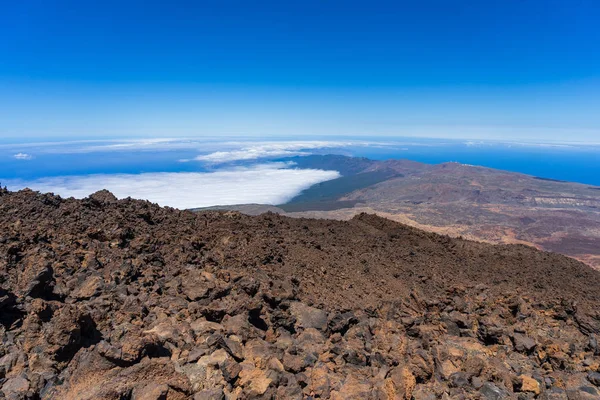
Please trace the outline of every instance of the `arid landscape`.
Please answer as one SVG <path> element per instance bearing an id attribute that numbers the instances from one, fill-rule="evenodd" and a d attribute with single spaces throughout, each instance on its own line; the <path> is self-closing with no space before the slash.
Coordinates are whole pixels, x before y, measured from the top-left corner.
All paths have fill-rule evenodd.
<path id="1" fill-rule="evenodd" d="M 600 1 L 316 1 L 3 1 L 0 22 L 0 119 L 0 400 L 600 400 L 600 19 Z"/>
<path id="2" fill-rule="evenodd" d="M 105 190 L 80 201 L 31 191 L 9 192 L 0 190 L 0 397 L 8 399 L 196 399 L 506 399 L 592 399 L 600 397 L 600 298 L 600 273 L 573 259 L 520 245 L 491 245 L 429 233 L 373 215 L 359 214 L 347 221 L 291 218 L 271 213 L 253 217 L 236 212 L 185 212 L 132 199 L 118 200 Z"/>
<path id="3" fill-rule="evenodd" d="M 455 163 L 432 165 L 403 160 L 377 161 L 336 156 L 312 156 L 289 159 L 303 167 L 339 169 L 344 178 L 319 184 L 278 208 L 243 205 L 229 208 L 256 215 L 267 210 L 297 217 L 348 219 L 362 212 L 372 213 L 428 231 L 492 243 L 518 243 L 571 256 L 595 268 L 600 268 L 600 188 L 587 185 L 539 178 L 516 173 Z"/>

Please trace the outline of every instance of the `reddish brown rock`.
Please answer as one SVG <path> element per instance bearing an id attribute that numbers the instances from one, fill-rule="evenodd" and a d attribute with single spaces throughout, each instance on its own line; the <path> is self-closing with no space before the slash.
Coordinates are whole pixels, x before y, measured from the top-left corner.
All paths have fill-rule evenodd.
<path id="1" fill-rule="evenodd" d="M 29 192 L 3 192 L 0 199 L 0 399 L 142 399 L 146 400 L 278 398 L 287 399 L 460 399 L 545 398 L 598 398 L 598 372 L 599 274 L 572 260 L 521 246 L 493 246 L 426 233 L 373 216 L 361 215 L 350 221 L 294 220 L 271 214 L 251 217 L 235 213 L 208 212 L 200 214 L 164 208 L 146 202 L 116 199 L 105 191 L 82 201 Z"/>
<path id="2" fill-rule="evenodd" d="M 407 367 L 397 367 L 390 372 L 385 382 L 386 393 L 388 399 L 399 400 L 411 400 L 413 392 L 416 386 L 416 379 Z"/>
<path id="3" fill-rule="evenodd" d="M 523 392 L 528 392 L 533 393 L 538 396 L 541 392 L 540 383 L 531 377 L 526 375 L 522 375 L 519 377 L 521 386 L 520 390 Z"/>

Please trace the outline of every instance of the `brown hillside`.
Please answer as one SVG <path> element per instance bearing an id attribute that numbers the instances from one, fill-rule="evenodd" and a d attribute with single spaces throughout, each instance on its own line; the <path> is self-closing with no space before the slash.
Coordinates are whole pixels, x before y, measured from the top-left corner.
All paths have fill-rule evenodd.
<path id="1" fill-rule="evenodd" d="M 533 398 L 599 398 L 600 352 L 596 337 L 600 332 L 600 273 L 573 259 L 519 245 L 494 246 L 428 233 L 372 215 L 361 214 L 349 221 L 293 219 L 270 213 L 255 217 L 233 212 L 195 213 L 171 209 L 136 200 L 116 200 L 109 192 L 101 192 L 81 201 L 27 191 L 3 192 L 0 198 L 0 398 L 115 399 L 330 398 L 334 399 Z"/>

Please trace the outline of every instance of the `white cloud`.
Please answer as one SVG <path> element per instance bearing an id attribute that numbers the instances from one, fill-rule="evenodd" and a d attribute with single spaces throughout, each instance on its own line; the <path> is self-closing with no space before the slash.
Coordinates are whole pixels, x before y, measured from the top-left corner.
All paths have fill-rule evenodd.
<path id="1" fill-rule="evenodd" d="M 113 143 L 109 142 L 102 144 L 94 144 L 75 147 L 72 151 L 84 153 L 93 152 L 120 151 L 143 150 L 168 150 L 172 149 L 185 148 L 188 142 L 179 139 L 161 138 L 153 138 L 151 139 L 121 140 Z"/>
<path id="2" fill-rule="evenodd" d="M 146 199 L 164 206 L 170 206 L 182 209 L 207 206 L 249 203 L 280 204 L 287 202 L 301 191 L 317 183 L 339 177 L 339 172 L 309 169 L 286 169 L 282 163 L 261 164 L 246 168 L 238 168 L 208 173 L 156 173 L 75 176 L 44 178 L 29 182 L 17 181 L 8 181 L 8 186 L 13 190 L 26 187 L 43 192 L 53 192 L 64 197 L 83 198 L 101 189 L 108 189 L 119 198 L 131 197 L 141 199 Z"/>
<path id="3" fill-rule="evenodd" d="M 33 157 L 29 154 L 20 152 L 20 153 L 15 154 L 12 156 L 16 159 L 21 160 L 31 160 Z"/>
<path id="4" fill-rule="evenodd" d="M 350 146 L 385 146 L 391 144 L 384 142 L 370 142 L 359 140 L 285 140 L 259 141 L 251 139 L 235 141 L 217 137 L 203 137 L 194 138 L 167 138 L 133 139 L 92 140 L 70 141 L 40 142 L 0 144 L 0 149 L 19 151 L 24 149 L 38 153 L 49 154 L 66 154 L 108 152 L 158 151 L 189 150 L 201 152 L 198 160 L 214 163 L 239 160 L 249 160 L 258 158 L 287 156 L 309 154 L 305 151 L 321 148 L 338 148 Z"/>
<path id="5" fill-rule="evenodd" d="M 266 149 L 251 148 L 237 151 L 220 151 L 196 157 L 195 160 L 208 162 L 216 164 L 234 161 L 253 160 L 261 158 L 278 157 L 287 157 L 303 155 L 309 155 L 309 152 L 301 151 Z"/>
<path id="6" fill-rule="evenodd" d="M 510 147 L 517 146 L 521 147 L 542 148 L 578 149 L 587 149 L 594 148 L 599 145 L 591 143 L 584 145 L 586 146 L 576 143 L 563 142 L 561 143 L 542 142 L 520 141 L 511 141 L 489 140 L 487 141 L 467 141 L 463 143 L 469 147 L 486 147 L 505 146 Z"/>
<path id="7" fill-rule="evenodd" d="M 469 147 L 478 146 L 484 145 L 484 142 L 480 141 L 468 141 L 464 142 L 464 144 Z"/>
<path id="8" fill-rule="evenodd" d="M 195 160 L 215 164 L 230 162 L 234 161 L 253 160 L 263 158 L 285 157 L 311 154 L 310 150 L 329 148 L 337 148 L 358 145 L 368 146 L 371 143 L 359 141 L 355 142 L 349 141 L 283 141 L 279 142 L 271 142 L 237 143 L 237 149 L 225 151 L 218 151 L 196 157 Z M 236 147 L 236 143 L 224 143 L 224 145 Z"/>
<path id="9" fill-rule="evenodd" d="M 38 153 L 51 154 L 72 154 L 83 153 L 106 152 L 148 151 L 160 151 L 190 149 L 198 149 L 202 148 L 200 141 L 194 140 L 167 138 L 150 138 L 152 139 L 89 140 L 63 141 L 36 142 L 20 143 L 0 143 L 0 149 L 16 150 L 25 149 Z"/>

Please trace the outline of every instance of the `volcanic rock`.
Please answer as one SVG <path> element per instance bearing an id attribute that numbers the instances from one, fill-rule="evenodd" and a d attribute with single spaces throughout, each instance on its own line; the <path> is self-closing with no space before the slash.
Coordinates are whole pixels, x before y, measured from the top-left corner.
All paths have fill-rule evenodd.
<path id="1" fill-rule="evenodd" d="M 307 399 L 411 399 L 598 398 L 600 360 L 597 339 L 600 329 L 600 274 L 575 260 L 519 245 L 494 246 L 427 233 L 365 213 L 347 222 L 288 218 L 272 214 L 253 217 L 233 212 L 192 212 L 163 208 L 145 201 L 119 200 L 104 190 L 82 201 L 28 191 L 1 193 L 0 207 L 0 398 L 15 399 Z"/>

